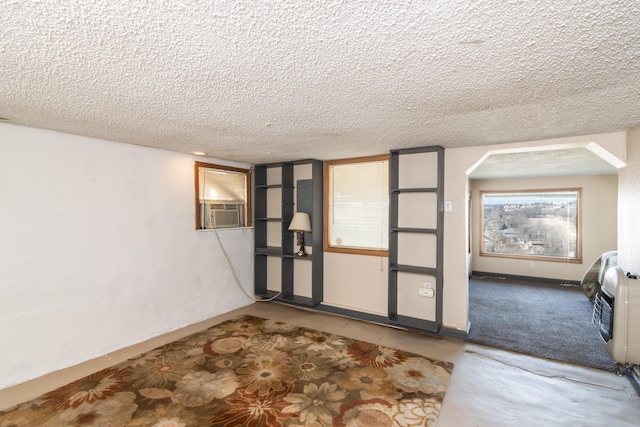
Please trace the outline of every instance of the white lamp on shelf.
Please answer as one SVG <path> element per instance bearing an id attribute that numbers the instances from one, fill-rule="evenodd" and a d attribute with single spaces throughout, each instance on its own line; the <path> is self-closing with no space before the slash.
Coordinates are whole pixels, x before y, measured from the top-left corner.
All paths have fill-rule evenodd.
<path id="1" fill-rule="evenodd" d="M 300 232 L 300 248 L 298 252 L 297 251 L 297 256 L 303 257 L 306 256 L 304 244 L 304 232 L 311 232 L 311 227 L 310 218 L 308 213 L 300 212 L 296 212 L 288 228 L 289 231 Z"/>

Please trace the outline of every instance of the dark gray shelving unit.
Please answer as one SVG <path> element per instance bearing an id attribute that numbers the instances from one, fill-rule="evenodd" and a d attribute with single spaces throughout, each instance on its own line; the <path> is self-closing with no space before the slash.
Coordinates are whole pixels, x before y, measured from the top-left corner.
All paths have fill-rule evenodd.
<path id="1" fill-rule="evenodd" d="M 321 161 L 311 159 L 292 162 L 274 163 L 255 166 L 255 218 L 254 222 L 255 232 L 255 248 L 254 283 L 256 296 L 267 298 L 275 298 L 275 300 L 291 304 L 312 307 L 321 303 L 323 298 L 322 288 L 323 284 L 323 205 L 322 195 L 323 189 L 323 165 Z M 307 213 L 311 214 L 312 242 L 306 242 L 306 246 L 312 248 L 312 253 L 304 257 L 297 257 L 294 234 L 287 230 L 295 211 L 294 198 L 295 187 L 294 172 L 296 165 L 310 164 L 312 169 L 312 211 Z M 311 297 L 299 295 L 295 293 L 294 273 L 295 263 L 311 262 Z M 268 289 L 268 257 L 276 257 L 280 259 L 281 267 L 281 293 Z M 280 188 L 282 204 L 281 217 L 267 217 L 268 189 Z M 279 247 L 268 246 L 267 228 L 270 221 L 281 222 L 281 243 Z M 279 168 L 281 172 L 281 184 L 269 184 L 267 178 L 270 168 Z"/>
<path id="2" fill-rule="evenodd" d="M 390 225 L 389 246 L 389 281 L 388 304 L 388 322 L 398 326 L 438 333 L 442 325 L 443 255 L 443 237 L 444 217 L 443 213 L 444 181 L 444 149 L 438 146 L 395 150 L 390 151 L 390 210 L 389 221 Z M 404 315 L 398 311 L 398 274 L 402 272 L 435 277 L 435 319 L 430 320 Z M 436 195 L 436 204 L 433 208 L 437 210 L 436 215 L 437 228 L 399 227 L 399 195 L 403 193 L 431 193 Z M 401 188 L 399 184 L 400 168 L 400 156 L 430 152 L 437 152 L 437 171 L 428 171 L 424 173 L 437 173 L 437 179 L 436 187 Z M 408 233 L 431 234 L 436 236 L 436 258 L 434 268 L 403 264 L 399 259 L 398 248 L 399 234 Z"/>

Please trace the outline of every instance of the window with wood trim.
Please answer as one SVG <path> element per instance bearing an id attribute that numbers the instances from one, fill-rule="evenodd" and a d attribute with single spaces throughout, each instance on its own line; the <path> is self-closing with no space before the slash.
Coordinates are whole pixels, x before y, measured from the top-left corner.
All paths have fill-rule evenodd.
<path id="1" fill-rule="evenodd" d="M 482 210 L 481 240 L 480 255 L 502 257 L 534 259 L 549 261 L 572 262 L 581 262 L 580 189 L 554 189 L 552 190 L 531 190 L 515 192 L 481 192 Z"/>
<path id="2" fill-rule="evenodd" d="M 251 226 L 251 208 L 250 204 L 251 170 L 220 165 L 195 162 L 195 191 L 196 229 L 208 229 L 242 227 Z"/>
<path id="3" fill-rule="evenodd" d="M 325 162 L 325 195 L 324 199 L 325 223 L 325 251 L 368 255 L 387 256 L 389 228 L 389 155 L 329 161 Z"/>

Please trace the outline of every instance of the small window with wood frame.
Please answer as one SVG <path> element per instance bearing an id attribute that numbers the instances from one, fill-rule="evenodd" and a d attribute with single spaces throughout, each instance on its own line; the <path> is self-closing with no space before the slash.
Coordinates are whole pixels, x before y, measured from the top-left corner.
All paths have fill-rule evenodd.
<path id="1" fill-rule="evenodd" d="M 581 263 L 581 229 L 580 225 L 581 207 L 581 189 L 553 189 L 551 190 L 534 190 L 501 192 L 493 191 L 481 192 L 482 211 L 480 249 L 480 256 L 533 259 L 545 261 L 572 262 Z"/>
<path id="2" fill-rule="evenodd" d="M 325 229 L 324 243 L 325 251 L 366 255 L 387 256 L 389 228 L 389 155 L 336 160 L 325 162 L 324 206 L 325 218 Z"/>
<path id="3" fill-rule="evenodd" d="M 196 229 L 209 229 L 243 227 L 251 226 L 250 186 L 251 182 L 251 173 L 250 169 L 245 169 L 207 163 L 195 162 L 195 211 Z"/>

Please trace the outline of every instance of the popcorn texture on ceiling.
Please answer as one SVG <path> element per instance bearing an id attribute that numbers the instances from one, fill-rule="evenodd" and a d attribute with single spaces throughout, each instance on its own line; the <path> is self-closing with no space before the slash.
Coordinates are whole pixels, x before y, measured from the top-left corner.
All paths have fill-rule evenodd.
<path id="1" fill-rule="evenodd" d="M 625 130 L 640 122 L 640 2 L 627 0 L 541 1 L 471 0 L 394 1 L 316 1 L 78 0 L 44 1 L 0 0 L 0 116 L 11 118 L 11 123 L 182 152 L 203 151 L 212 157 L 252 163 L 308 158 L 329 159 L 384 153 L 391 149 L 439 144 L 448 147 L 491 144 Z"/>

